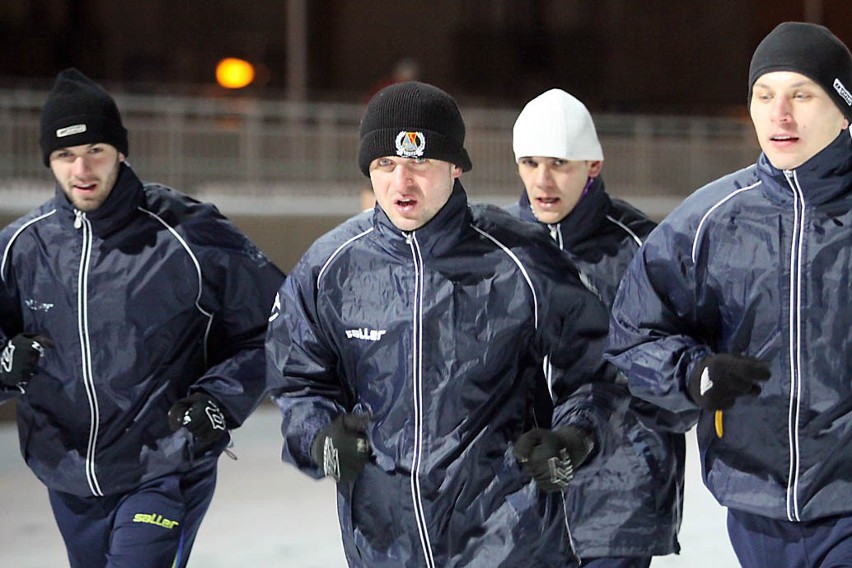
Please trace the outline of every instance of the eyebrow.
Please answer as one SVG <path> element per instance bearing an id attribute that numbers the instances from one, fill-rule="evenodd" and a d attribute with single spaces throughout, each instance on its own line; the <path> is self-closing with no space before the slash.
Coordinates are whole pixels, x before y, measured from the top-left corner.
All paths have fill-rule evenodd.
<path id="1" fill-rule="evenodd" d="M 51 152 L 51 156 L 54 152 L 69 151 L 74 146 L 65 146 L 67 147 L 63 147 L 57 148 Z M 96 146 L 98 146 L 106 143 L 100 142 L 94 142 L 92 143 L 82 145 L 86 147 L 86 149 L 90 149 Z"/>
<path id="2" fill-rule="evenodd" d="M 816 82 L 809 79 L 805 79 L 788 86 L 788 87 L 793 88 L 799 88 L 805 86 L 817 86 Z M 755 87 L 770 88 L 777 88 L 767 84 L 763 83 L 758 80 L 754 85 Z"/>

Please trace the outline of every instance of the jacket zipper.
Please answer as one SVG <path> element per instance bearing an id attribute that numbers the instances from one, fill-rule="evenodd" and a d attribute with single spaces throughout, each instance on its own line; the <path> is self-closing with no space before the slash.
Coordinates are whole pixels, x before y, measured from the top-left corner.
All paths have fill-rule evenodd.
<path id="1" fill-rule="evenodd" d="M 424 416 L 423 407 L 422 351 L 423 290 L 424 286 L 423 269 L 423 262 L 415 232 L 405 234 L 406 242 L 411 250 L 415 275 L 415 289 L 412 339 L 413 351 L 412 355 L 414 422 L 414 447 L 411 470 L 411 487 L 414 513 L 427 567 L 432 568 L 436 567 L 423 508 L 420 484 L 420 469 L 422 461 L 424 432 L 423 421 Z"/>
<path id="2" fill-rule="evenodd" d="M 88 294 L 88 272 L 91 259 L 92 236 L 91 225 L 82 211 L 75 210 L 74 228 L 81 231 L 83 242 L 78 277 L 78 295 L 77 299 L 78 319 L 78 330 L 81 348 L 82 375 L 90 410 L 90 429 L 85 464 L 87 481 L 92 494 L 99 497 L 104 496 L 97 479 L 95 454 L 97 442 L 99 423 L 99 408 L 92 374 L 91 355 L 91 347 L 89 339 L 87 298 Z"/>
<path id="3" fill-rule="evenodd" d="M 560 496 L 563 508 L 564 523 L 572 554 L 577 562 L 578 566 L 583 563 L 576 551 L 576 546 L 574 541 L 570 523 L 567 499 L 563 492 Z M 560 223 L 548 224 L 550 236 L 555 242 L 560 250 L 564 251 L 564 245 Z M 549 356 L 544 361 L 544 368 L 547 379 L 548 387 L 551 397 L 553 396 L 550 374 Z M 591 284 L 582 272 L 578 270 L 582 281 L 587 287 Z"/>
<path id="4" fill-rule="evenodd" d="M 788 423 L 788 434 L 790 461 L 786 497 L 786 513 L 789 521 L 799 521 L 798 485 L 799 481 L 799 419 L 802 383 L 800 374 L 802 346 L 801 319 L 802 251 L 805 228 L 805 209 L 802 190 L 799 185 L 795 170 L 785 170 L 784 174 L 793 193 L 794 201 L 794 223 L 791 248 L 789 314 L 790 384 Z"/>
<path id="5" fill-rule="evenodd" d="M 559 223 L 549 224 L 546 226 L 548 226 L 551 238 L 556 242 L 560 250 L 564 250 L 564 247 L 561 230 L 561 227 Z"/>

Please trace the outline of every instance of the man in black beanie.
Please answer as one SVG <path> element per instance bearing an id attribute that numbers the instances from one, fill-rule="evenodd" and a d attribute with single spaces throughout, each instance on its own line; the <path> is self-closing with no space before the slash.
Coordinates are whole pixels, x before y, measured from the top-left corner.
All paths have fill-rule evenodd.
<path id="1" fill-rule="evenodd" d="M 266 337 L 272 395 L 283 413 L 284 459 L 312 477 L 336 479 L 340 500 L 339 517 L 345 552 L 351 567 L 447 566 L 564 567 L 573 563 L 559 500 L 577 470 L 608 448 L 612 435 L 606 419 L 612 410 L 615 371 L 602 360 L 608 318 L 602 302 L 584 287 L 574 266 L 552 245 L 545 230 L 516 219 L 496 207 L 469 204 L 459 177 L 473 165 L 465 148 L 465 126 L 455 101 L 444 91 L 426 83 L 408 82 L 385 87 L 370 100 L 362 117 L 358 165 L 371 182 L 378 203 L 315 241 L 279 291 Z M 535 415 L 536 408 L 552 409 L 552 415 Z"/>
<path id="2" fill-rule="evenodd" d="M 849 276 L 852 272 L 852 141 L 849 126 L 852 115 L 852 57 L 847 46 L 823 26 L 798 22 L 781 23 L 759 43 L 753 55 L 748 78 L 749 109 L 762 152 L 756 164 L 710 183 L 686 199 L 651 233 L 622 280 L 613 309 L 607 357 L 626 372 L 632 393 L 680 417 L 676 428 L 684 432 L 696 424 L 705 485 L 728 511 L 728 532 L 741 565 L 800 568 L 852 566 L 852 287 Z"/>
<path id="3" fill-rule="evenodd" d="M 241 425 L 265 393 L 263 341 L 269 309 L 284 275 L 212 205 L 200 203 L 165 186 L 142 183 L 127 163 L 128 137 L 113 97 L 76 69 L 61 71 L 43 108 L 40 141 L 43 160 L 57 180 L 54 197 L 0 231 L 0 340 L 5 347 L 0 358 L 0 402 L 16 397 L 22 456 L 37 477 L 46 485 L 54 515 L 64 540 L 71 568 L 185 566 L 197 531 L 213 496 L 218 458 L 229 442 L 228 431 Z"/>
<path id="4" fill-rule="evenodd" d="M 127 132 L 123 125 L 119 111 L 112 97 L 102 88 L 76 69 L 70 68 L 58 74 L 52 91 L 42 108 L 40 141 L 44 164 L 50 168 L 50 156 L 53 151 L 60 148 L 100 142 L 107 143 L 116 148 L 125 157 L 129 155 Z"/>

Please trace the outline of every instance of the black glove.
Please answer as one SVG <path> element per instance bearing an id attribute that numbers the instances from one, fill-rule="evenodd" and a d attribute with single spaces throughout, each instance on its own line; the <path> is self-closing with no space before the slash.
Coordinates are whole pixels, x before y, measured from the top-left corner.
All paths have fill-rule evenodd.
<path id="1" fill-rule="evenodd" d="M 168 417 L 171 430 L 176 431 L 183 427 L 190 431 L 205 446 L 214 442 L 224 435 L 227 431 L 225 418 L 216 399 L 204 392 L 197 392 L 176 402 L 169 411 Z"/>
<path id="2" fill-rule="evenodd" d="M 688 392 L 693 401 L 704 410 L 712 411 L 729 409 L 738 397 L 748 395 L 759 395 L 761 391 L 760 382 L 767 380 L 770 376 L 769 363 L 752 357 L 729 354 L 715 354 L 703 358 L 693 369 L 688 380 Z"/>
<path id="3" fill-rule="evenodd" d="M 21 333 L 9 340 L 0 355 L 0 383 L 9 387 L 22 386 L 27 383 L 37 370 L 37 366 L 45 348 L 53 345 L 52 341 L 44 335 L 31 333 Z"/>
<path id="4" fill-rule="evenodd" d="M 558 430 L 552 430 L 537 428 L 522 434 L 514 443 L 513 454 L 522 467 L 536 482 L 540 490 L 546 492 L 559 491 L 566 487 L 574 477 L 575 470 L 584 463 L 594 447 L 594 441 L 591 435 L 580 428 L 569 426 Z"/>
<path id="5" fill-rule="evenodd" d="M 347 413 L 338 416 L 327 426 L 321 429 L 314 439 L 311 452 L 312 459 L 327 475 L 342 483 L 354 481 L 370 458 L 371 452 L 368 440 L 365 433 L 369 420 L 369 416 L 364 414 L 353 414 Z"/>

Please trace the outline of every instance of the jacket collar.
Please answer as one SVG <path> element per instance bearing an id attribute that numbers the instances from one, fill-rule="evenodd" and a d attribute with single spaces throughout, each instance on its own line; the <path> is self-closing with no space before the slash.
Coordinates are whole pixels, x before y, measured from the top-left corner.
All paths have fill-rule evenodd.
<path id="1" fill-rule="evenodd" d="M 763 152 L 757 161 L 757 174 L 763 183 L 765 192 L 771 199 L 785 203 L 792 202 L 794 196 L 787 179 L 787 175 L 794 176 L 802 190 L 804 202 L 810 205 L 818 205 L 826 203 L 842 195 L 852 192 L 852 127 L 840 132 L 837 138 L 825 148 L 799 167 L 788 171 L 780 170 L 771 165 Z"/>
<path id="2" fill-rule="evenodd" d="M 84 213 L 85 217 L 90 223 L 94 234 L 102 238 L 126 225 L 136 213 L 138 208 L 143 202 L 143 185 L 130 166 L 122 161 L 114 187 L 102 205 L 95 210 Z M 55 198 L 62 221 L 73 225 L 76 218 L 77 211 L 73 204 L 69 201 L 61 187 L 57 184 L 55 191 Z"/>
<path id="3" fill-rule="evenodd" d="M 547 225 L 551 230 L 558 227 L 561 237 L 561 241 L 557 241 L 563 250 L 570 248 L 575 244 L 583 241 L 589 236 L 597 232 L 606 215 L 609 210 L 611 203 L 601 176 L 597 176 L 594 180 L 586 193 L 567 216 L 555 224 Z M 522 191 L 519 201 L 520 217 L 525 221 L 538 222 L 534 214 L 526 191 Z"/>
<path id="4" fill-rule="evenodd" d="M 410 247 L 409 239 L 413 237 L 417 242 L 421 255 L 429 257 L 440 256 L 453 249 L 460 240 L 465 227 L 471 223 L 472 216 L 469 210 L 467 196 L 460 181 L 456 178 L 450 197 L 447 202 L 430 221 L 421 227 L 411 232 L 404 232 L 395 226 L 377 203 L 374 210 L 373 224 L 376 231 L 395 249 L 408 251 Z"/>

